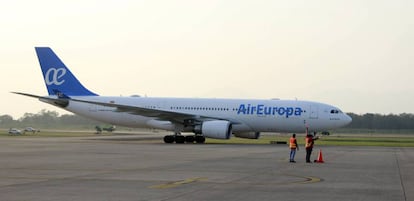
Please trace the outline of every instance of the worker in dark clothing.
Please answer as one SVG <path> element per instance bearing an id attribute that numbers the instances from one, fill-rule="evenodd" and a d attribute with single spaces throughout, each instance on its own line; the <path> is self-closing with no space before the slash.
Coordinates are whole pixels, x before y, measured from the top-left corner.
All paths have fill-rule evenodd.
<path id="1" fill-rule="evenodd" d="M 311 134 L 307 134 L 306 138 L 305 139 L 306 158 L 306 163 L 311 163 L 310 159 L 314 143 L 315 140 L 319 139 L 319 137 L 315 137 Z M 315 134 L 316 136 L 316 133 Z"/>
<path id="2" fill-rule="evenodd" d="M 296 152 L 296 150 L 300 150 L 299 149 L 296 138 L 296 134 L 293 134 L 291 138 L 290 139 L 289 147 L 291 151 L 290 152 L 290 162 L 292 163 L 296 163 L 296 161 L 294 160 Z"/>

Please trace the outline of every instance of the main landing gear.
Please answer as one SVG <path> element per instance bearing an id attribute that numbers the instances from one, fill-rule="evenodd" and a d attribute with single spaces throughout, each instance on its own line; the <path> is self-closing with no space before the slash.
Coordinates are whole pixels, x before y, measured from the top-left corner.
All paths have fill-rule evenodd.
<path id="1" fill-rule="evenodd" d="M 177 135 L 166 135 L 164 138 L 164 142 L 167 143 L 174 143 L 174 142 L 178 144 L 189 143 L 196 143 L 200 144 L 205 142 L 205 137 L 201 135 L 190 135 L 186 136 L 179 134 L 175 134 Z"/>

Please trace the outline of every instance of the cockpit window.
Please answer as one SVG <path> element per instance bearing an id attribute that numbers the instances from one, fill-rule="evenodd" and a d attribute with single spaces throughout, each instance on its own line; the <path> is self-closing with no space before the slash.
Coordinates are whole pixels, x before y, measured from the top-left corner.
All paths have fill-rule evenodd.
<path id="1" fill-rule="evenodd" d="M 329 112 L 332 114 L 338 114 L 343 112 L 337 109 L 333 109 Z"/>

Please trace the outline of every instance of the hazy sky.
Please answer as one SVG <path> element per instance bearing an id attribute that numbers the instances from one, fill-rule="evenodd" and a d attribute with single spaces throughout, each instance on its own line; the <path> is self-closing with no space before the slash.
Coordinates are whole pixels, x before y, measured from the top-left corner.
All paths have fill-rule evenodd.
<path id="1" fill-rule="evenodd" d="M 34 49 L 35 46 L 50 46 L 85 86 L 100 95 L 128 96 L 134 94 L 161 97 L 271 98 L 311 100 L 336 105 L 346 112 L 363 113 L 414 113 L 414 1 L 389 0 L 385 1 L 372 0 L 316 1 L 243 1 L 239 0 L 177 1 L 89 1 L 85 0 L 57 1 L 0 1 L 0 65 L 1 69 L 0 90 L 1 97 L 0 114 L 10 114 L 16 118 L 22 116 L 25 112 L 36 113 L 43 108 L 65 113 L 61 110 L 30 98 L 8 93 L 15 91 L 46 95 L 46 89 Z"/>

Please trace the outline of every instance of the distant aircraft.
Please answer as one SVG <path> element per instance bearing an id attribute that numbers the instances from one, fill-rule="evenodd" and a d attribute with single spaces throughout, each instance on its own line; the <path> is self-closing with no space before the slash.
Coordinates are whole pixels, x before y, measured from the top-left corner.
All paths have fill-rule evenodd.
<path id="1" fill-rule="evenodd" d="M 32 127 L 26 127 L 24 130 L 24 132 L 32 132 L 34 135 L 36 132 L 40 132 L 41 131 Z"/>
<path id="2" fill-rule="evenodd" d="M 95 125 L 96 132 L 97 134 L 101 134 L 103 132 L 101 131 L 114 132 L 116 130 L 116 126 L 113 125 L 109 127 L 101 127 L 97 125 L 96 127 Z"/>
<path id="3" fill-rule="evenodd" d="M 331 105 L 316 102 L 295 100 L 279 100 L 271 99 L 267 100 L 253 99 L 215 99 L 193 98 L 155 98 L 134 96 L 128 97 L 100 96 L 84 87 L 65 65 L 49 47 L 35 47 L 49 96 L 41 96 L 18 92 L 13 93 L 32 97 L 82 116 L 115 125 L 131 127 L 152 128 L 161 129 L 174 132 L 174 135 L 167 135 L 163 138 L 165 143 L 177 143 L 192 142 L 204 143 L 205 138 L 228 139 L 233 135 L 237 137 L 253 139 L 259 138 L 261 132 L 293 132 L 302 133 L 306 131 L 313 132 L 318 132 L 341 127 L 350 123 L 352 119 L 338 108 Z M 191 132 L 195 134 L 183 136 L 182 132 Z"/>
<path id="4" fill-rule="evenodd" d="M 20 135 L 24 133 L 20 130 L 15 128 L 10 128 L 8 132 L 10 135 Z"/>

